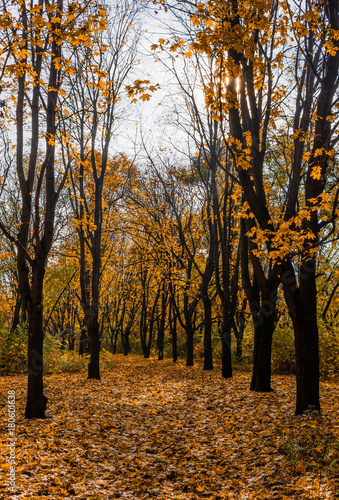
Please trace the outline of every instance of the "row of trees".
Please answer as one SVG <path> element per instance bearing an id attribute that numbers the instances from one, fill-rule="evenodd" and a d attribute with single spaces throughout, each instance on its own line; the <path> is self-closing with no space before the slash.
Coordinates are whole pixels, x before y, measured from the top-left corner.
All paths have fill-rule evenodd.
<path id="1" fill-rule="evenodd" d="M 15 163 L 21 198 L 20 218 L 9 225 L 3 220 L 0 227 L 8 240 L 15 245 L 18 295 L 27 314 L 28 332 L 28 387 L 26 413 L 27 418 L 44 416 L 46 401 L 43 393 L 43 285 L 46 268 L 56 230 L 64 233 L 63 227 L 57 228 L 55 222 L 56 206 L 68 186 L 76 223 L 74 227 L 79 239 L 81 268 L 80 272 L 81 294 L 80 299 L 91 344 L 91 359 L 89 367 L 89 377 L 99 378 L 98 354 L 99 350 L 98 318 L 98 302 L 101 261 L 103 210 L 103 186 L 107 171 L 109 146 L 116 117 L 116 107 L 121 89 L 134 62 L 136 44 L 128 42 L 128 35 L 134 28 L 134 22 L 138 9 L 123 1 L 117 2 L 109 15 L 103 5 L 90 2 L 23 2 L 17 6 L 4 0 L 1 27 L 3 92 L 7 106 L 2 109 L 4 150 L 11 148 L 12 137 L 5 134 L 13 124 L 16 128 L 13 161 Z M 16 188 L 10 181 L 10 164 L 3 177 L 3 194 Z M 89 221 L 88 214 L 93 212 L 93 218 Z M 91 259 L 86 259 L 86 252 L 91 254 Z M 7 199 L 2 206 L 5 213 Z"/>
<path id="2" fill-rule="evenodd" d="M 90 343 L 89 378 L 100 379 L 99 358 L 101 334 L 105 329 L 115 352 L 118 336 L 127 355 L 131 337 L 137 332 L 144 355 L 148 358 L 156 331 L 158 358 L 163 359 L 165 333 L 169 332 L 176 361 L 178 331 L 185 331 L 187 365 L 193 365 L 194 333 L 204 330 L 204 369 L 213 369 L 212 334 L 217 327 L 222 344 L 222 375 L 232 377 L 231 331 L 235 333 L 239 355 L 246 316 L 251 315 L 254 333 L 253 391 L 271 391 L 271 350 L 273 333 L 279 314 L 277 306 L 281 285 L 295 334 L 297 374 L 297 415 L 312 407 L 320 410 L 317 287 L 320 264 L 328 282 L 323 312 L 327 318 L 335 300 L 337 285 L 326 267 L 336 260 L 337 174 L 336 123 L 339 53 L 338 48 L 339 12 L 337 0 L 322 2 L 308 0 L 300 7 L 277 1 L 251 2 L 234 1 L 172 2 L 164 5 L 176 32 L 151 47 L 177 88 L 172 127 L 178 132 L 175 150 L 185 148 L 185 155 L 162 149 L 157 155 L 144 144 L 144 158 L 136 161 L 123 154 L 111 154 L 111 140 L 119 118 L 124 91 L 147 100 L 156 86 L 145 80 L 130 81 L 137 54 L 139 2 L 116 1 L 112 12 L 94 3 L 22 2 L 18 8 L 3 0 L 4 17 L 1 23 L 2 63 L 4 105 L 1 110 L 3 164 L 0 225 L 5 259 L 4 290 L 12 296 L 13 330 L 24 316 L 28 325 L 28 385 L 26 418 L 44 417 L 46 401 L 43 391 L 43 347 L 44 329 L 53 333 L 76 324 L 87 329 Z M 13 194 L 19 185 L 21 208 Z M 16 138 L 8 133 L 12 123 L 16 125 Z"/>
<path id="3" fill-rule="evenodd" d="M 288 2 L 217 2 L 212 0 L 205 3 L 184 2 L 195 30 L 193 36 L 170 43 L 170 50 L 179 51 L 184 47 L 184 56 L 191 57 L 201 53 L 213 63 L 211 79 L 203 84 L 207 109 L 210 113 L 212 127 L 219 129 L 242 191 L 243 216 L 241 223 L 240 247 L 243 284 L 255 324 L 254 375 L 251 388 L 270 390 L 270 357 L 276 310 L 277 291 L 281 283 L 294 330 L 297 371 L 297 415 L 311 406 L 319 410 L 319 362 L 316 287 L 317 260 L 320 245 L 336 237 L 335 221 L 337 216 L 336 123 L 339 53 L 338 40 L 339 4 L 333 0 L 327 2 L 307 1 L 297 6 Z M 212 158 L 219 161 L 209 135 L 204 133 L 204 144 L 211 158 L 210 169 L 213 173 Z M 160 48 L 166 47 L 167 41 L 160 41 Z M 253 279 L 249 271 L 249 259 L 253 270 Z M 175 8 L 182 10 L 180 3 Z"/>

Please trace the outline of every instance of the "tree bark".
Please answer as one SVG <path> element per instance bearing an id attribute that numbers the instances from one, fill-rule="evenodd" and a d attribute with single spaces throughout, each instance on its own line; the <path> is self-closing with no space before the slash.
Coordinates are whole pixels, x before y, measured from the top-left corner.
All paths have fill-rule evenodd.
<path id="1" fill-rule="evenodd" d="M 211 299 L 207 296 L 203 297 L 204 313 L 204 361 L 203 370 L 213 370 L 213 363 L 212 340 L 212 303 Z"/>
<path id="2" fill-rule="evenodd" d="M 226 324 L 229 322 L 225 322 L 225 319 L 223 319 L 221 325 L 221 331 L 222 353 L 222 378 L 231 378 L 233 374 L 232 363 L 231 340 L 231 330 L 230 325 Z"/>
<path id="3" fill-rule="evenodd" d="M 191 325 L 187 324 L 186 325 L 186 336 L 187 334 L 186 343 L 186 366 L 193 366 L 194 362 L 194 330 Z"/>
<path id="4" fill-rule="evenodd" d="M 89 337 L 90 349 L 90 360 L 88 366 L 88 379 L 93 379 L 100 380 L 100 364 L 99 360 L 100 356 L 100 337 L 99 332 L 98 313 L 92 307 L 89 311 L 85 310 L 85 320 L 87 325 L 87 329 Z"/>
<path id="5" fill-rule="evenodd" d="M 167 307 L 168 291 L 165 291 L 163 286 L 161 301 L 161 312 L 160 317 L 158 320 L 158 329 L 157 342 L 158 356 L 158 360 L 163 360 L 164 354 L 164 345 L 165 327 L 166 315 L 167 311 Z"/>
<path id="6" fill-rule="evenodd" d="M 169 312 L 169 325 L 172 342 L 172 357 L 173 363 L 177 361 L 177 320 L 176 312 L 174 307 L 173 302 L 176 299 L 171 295 L 170 301 Z"/>
<path id="7" fill-rule="evenodd" d="M 304 262 L 299 271 L 300 283 L 297 287 L 295 274 L 292 265 L 283 273 L 283 281 L 285 297 L 291 319 L 293 324 L 295 339 L 296 369 L 297 395 L 295 414 L 299 415 L 310 409 L 320 410 L 319 387 L 319 354 L 318 337 L 317 312 L 316 267 L 315 260 L 310 259 Z"/>
<path id="8" fill-rule="evenodd" d="M 238 362 L 241 362 L 243 357 L 242 346 L 246 322 L 245 314 L 247 299 L 244 299 L 242 305 L 241 310 L 237 313 L 236 318 L 233 319 L 233 328 L 235 333 L 236 339 L 236 358 Z"/>
<path id="9" fill-rule="evenodd" d="M 131 349 L 130 346 L 129 338 L 131 329 L 129 325 L 128 325 L 125 330 L 124 335 L 124 354 L 126 357 L 129 353 Z"/>
<path id="10" fill-rule="evenodd" d="M 253 255 L 251 246 L 246 235 L 246 223 L 243 219 L 241 222 L 241 240 L 240 247 L 242 278 L 242 282 L 252 315 L 254 332 L 253 368 L 250 389 L 259 392 L 268 392 L 272 391 L 271 384 L 271 362 L 272 340 L 275 327 L 277 291 L 280 281 L 278 274 L 278 268 L 274 265 L 267 278 L 259 261 Z M 249 254 L 251 255 L 251 259 L 254 270 L 252 282 L 249 270 Z"/>
<path id="11" fill-rule="evenodd" d="M 20 323 L 20 312 L 22 304 L 22 298 L 19 292 L 19 290 L 17 290 L 15 307 L 12 321 L 11 330 L 14 332 L 16 330 Z"/>
<path id="12" fill-rule="evenodd" d="M 177 362 L 178 357 L 177 352 L 177 333 L 176 328 L 175 326 L 172 330 L 172 358 L 173 362 Z"/>
<path id="13" fill-rule="evenodd" d="M 272 343 L 272 339 L 275 326 L 275 306 L 274 309 L 270 314 L 266 316 L 261 312 L 260 312 L 257 320 L 259 324 L 254 324 L 254 341 L 253 368 L 250 389 L 259 392 L 268 392 L 272 391 L 271 382 L 271 363 Z"/>
<path id="14" fill-rule="evenodd" d="M 43 393 L 43 320 L 42 307 L 41 303 L 33 306 L 29 313 L 28 347 L 28 375 L 27 398 L 25 412 L 25 418 L 45 418 L 45 412 L 47 400 Z"/>

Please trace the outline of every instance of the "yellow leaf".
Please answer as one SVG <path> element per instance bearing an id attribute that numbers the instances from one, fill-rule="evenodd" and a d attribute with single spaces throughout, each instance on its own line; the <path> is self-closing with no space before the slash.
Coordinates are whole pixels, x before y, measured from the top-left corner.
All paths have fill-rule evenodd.
<path id="1" fill-rule="evenodd" d="M 312 167 L 311 176 L 312 178 L 316 180 L 320 180 L 321 176 L 321 166 L 317 165 Z"/>

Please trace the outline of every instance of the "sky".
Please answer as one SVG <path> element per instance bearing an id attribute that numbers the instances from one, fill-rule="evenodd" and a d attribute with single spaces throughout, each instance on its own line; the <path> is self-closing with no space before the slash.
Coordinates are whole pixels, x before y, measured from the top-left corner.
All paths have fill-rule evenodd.
<path id="1" fill-rule="evenodd" d="M 117 151 L 123 151 L 132 156 L 136 154 L 140 159 L 145 156 L 144 145 L 148 151 L 153 151 L 166 148 L 174 153 L 175 149 L 180 151 L 185 148 L 185 139 L 175 123 L 175 106 L 179 104 L 178 87 L 172 74 L 165 66 L 168 61 L 165 54 L 151 49 L 152 45 L 157 43 L 160 37 L 167 39 L 170 35 L 168 26 L 174 26 L 174 21 L 170 21 L 169 15 L 158 9 L 156 14 L 154 8 L 146 8 L 143 13 L 140 20 L 140 39 L 137 57 L 138 62 L 129 76 L 129 81 L 139 80 L 149 80 L 152 85 L 159 85 L 158 90 L 152 93 L 149 101 L 143 101 L 139 99 L 137 103 L 133 103 L 125 96 L 122 101 L 123 121 L 117 120 L 117 129 L 111 147 Z"/>

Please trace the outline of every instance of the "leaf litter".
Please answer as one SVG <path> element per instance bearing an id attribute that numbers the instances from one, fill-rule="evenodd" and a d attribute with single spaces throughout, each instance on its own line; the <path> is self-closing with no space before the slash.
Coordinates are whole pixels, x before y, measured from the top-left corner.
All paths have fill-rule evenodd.
<path id="1" fill-rule="evenodd" d="M 337 383 L 321 383 L 322 417 L 312 412 L 302 417 L 294 417 L 295 379 L 290 376 L 273 376 L 274 393 L 256 393 L 249 391 L 250 373 L 237 372 L 232 379 L 223 380 L 219 370 L 203 371 L 200 366 L 187 367 L 181 362 L 175 364 L 168 360 L 145 359 L 136 355 L 112 357 L 111 367 L 103 371 L 101 381 L 87 380 L 85 371 L 73 374 L 45 374 L 45 393 L 49 399 L 45 420 L 27 420 L 23 419 L 26 393 L 26 376 L 20 375 L 0 378 L 1 414 L 0 500 L 11 498 L 8 486 L 9 478 L 6 391 L 14 389 L 16 393 L 16 493 L 12 498 L 39 500 L 132 499 L 184 500 L 206 499 L 215 500 L 339 498 L 339 388 Z"/>

